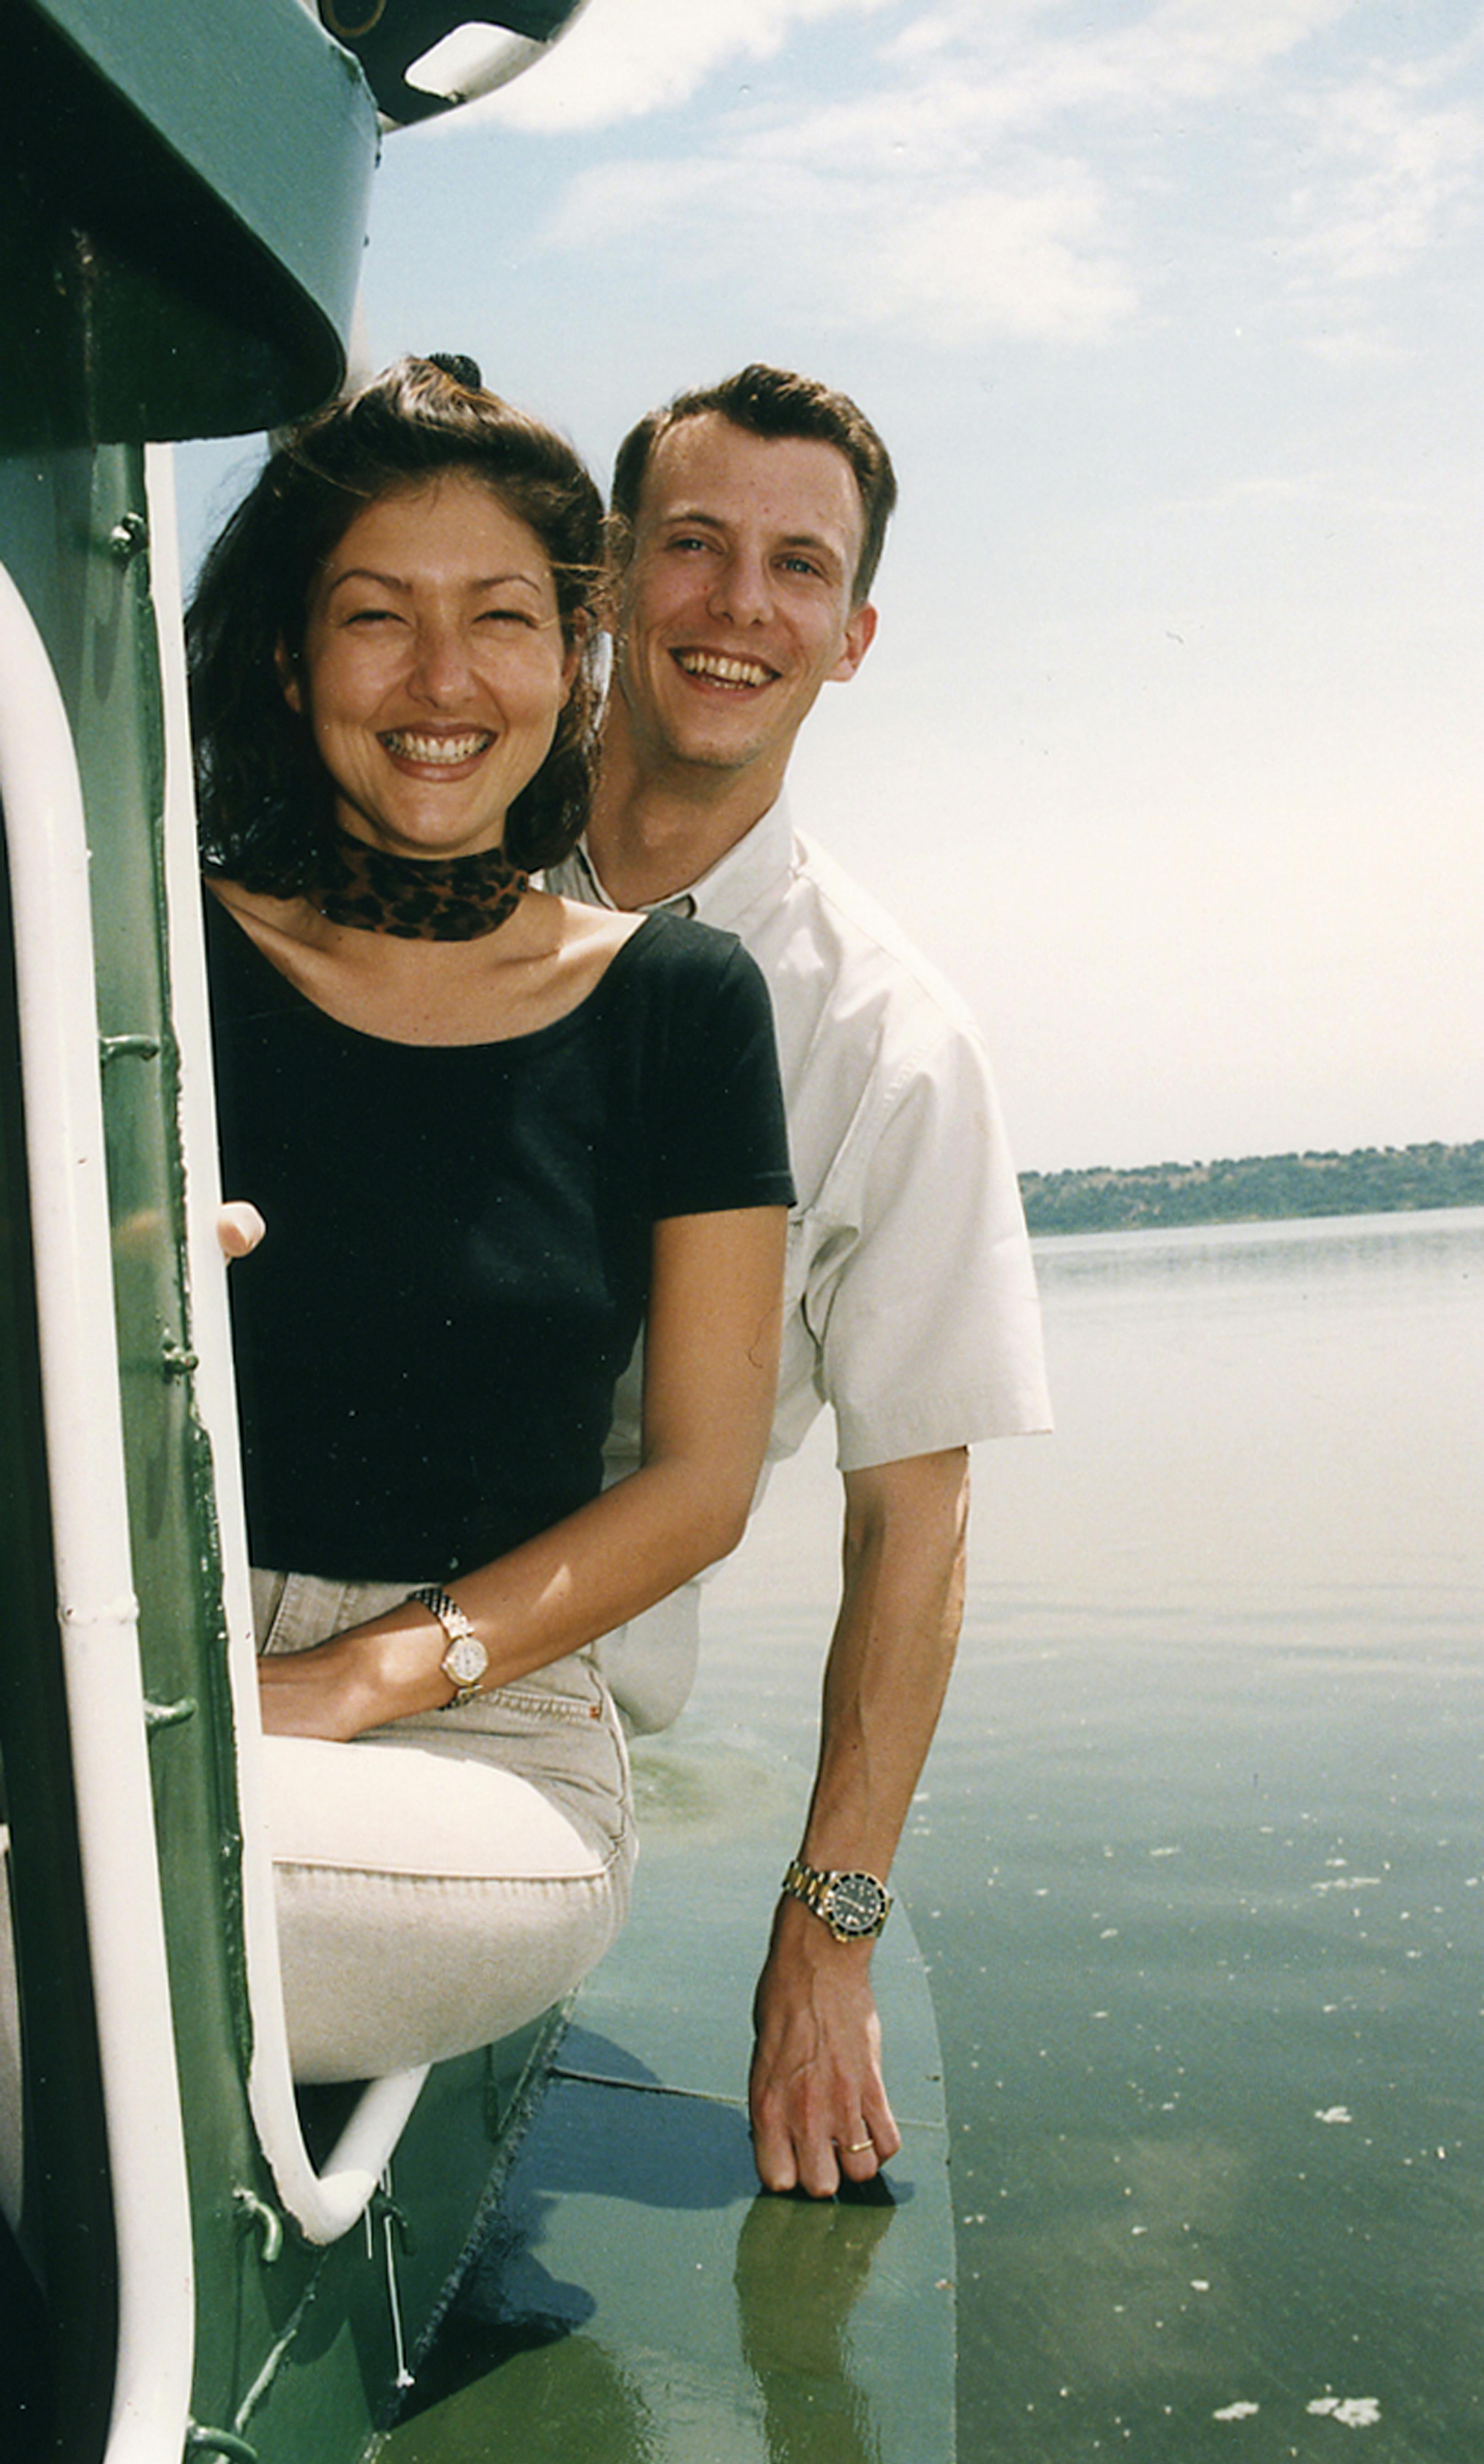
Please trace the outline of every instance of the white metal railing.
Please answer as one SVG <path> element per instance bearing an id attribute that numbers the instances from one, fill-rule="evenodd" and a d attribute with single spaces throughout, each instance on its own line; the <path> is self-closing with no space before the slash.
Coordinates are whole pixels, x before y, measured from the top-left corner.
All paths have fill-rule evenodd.
<path id="1" fill-rule="evenodd" d="M 195 1397 L 213 1454 L 232 1695 L 238 1738 L 237 1773 L 244 1841 L 242 1870 L 245 1942 L 254 2045 L 249 2086 L 253 2120 L 281 2201 L 309 2240 L 333 2242 L 355 2223 L 369 2201 L 426 2078 L 426 2066 L 392 2075 L 368 2085 L 322 2173 L 316 2173 L 305 2147 L 294 2096 L 286 2030 L 260 1750 L 260 1723 L 225 1266 L 215 1234 L 220 1187 L 183 634 L 172 458 L 164 446 L 145 451 L 153 592 L 159 641 L 165 721 L 165 874 L 174 1017 L 181 1056 L 181 1134 L 186 1168 L 186 1222 L 191 1349 L 198 1358 Z"/>
<path id="2" fill-rule="evenodd" d="M 40 634 L 10 575 L 0 566 L 0 777 L 11 881 L 47 1452 L 54 1527 L 59 1634 L 76 1778 L 79 1841 L 118 2247 L 120 2334 L 106 2464 L 157 2464 L 183 2452 L 188 2418 L 195 2305 L 189 2211 L 154 1829 L 128 1527 L 101 1107 L 87 850 L 76 754 L 61 696 Z"/>

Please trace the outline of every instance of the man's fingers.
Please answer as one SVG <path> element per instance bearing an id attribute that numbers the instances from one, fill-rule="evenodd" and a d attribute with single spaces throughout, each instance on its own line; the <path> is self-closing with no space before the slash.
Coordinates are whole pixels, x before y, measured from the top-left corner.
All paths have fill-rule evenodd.
<path id="1" fill-rule="evenodd" d="M 902 2137 L 883 2090 L 875 2106 L 867 2105 L 867 2125 L 879 2164 L 885 2164 L 901 2150 Z"/>
<path id="2" fill-rule="evenodd" d="M 840 2169 L 849 2181 L 862 2182 L 874 2178 L 881 2163 L 881 2153 L 872 2133 L 862 2124 L 857 2135 L 849 2141 L 837 2143 Z"/>
<path id="3" fill-rule="evenodd" d="M 835 2135 L 829 2116 L 821 2109 L 813 2081 L 797 2076 L 783 2092 L 764 2090 L 753 2094 L 753 2110 L 754 2158 L 761 2182 L 769 2191 L 785 2193 L 800 2188 L 813 2198 L 831 2198 L 839 2187 L 840 2172 Z"/>
<path id="4" fill-rule="evenodd" d="M 837 2142 L 840 2168 L 851 2181 L 872 2180 L 883 2166 L 899 2152 L 903 2141 L 884 2094 L 874 2103 L 868 2102 L 861 2123 L 849 2139 Z"/>
<path id="5" fill-rule="evenodd" d="M 753 2137 L 755 2167 L 764 2189 L 774 2193 L 787 2193 L 797 2186 L 798 2172 L 791 2136 L 782 2129 L 754 2123 Z"/>
<path id="6" fill-rule="evenodd" d="M 902 2140 L 889 2108 L 883 2099 L 871 2121 L 863 2118 L 849 2127 L 822 2114 L 770 2110 L 773 2100 L 760 2100 L 753 2120 L 754 2159 L 764 2189 L 781 2194 L 800 2188 L 813 2198 L 835 2197 L 843 2180 L 861 2184 L 874 2179 L 883 2165 L 900 2150 Z"/>

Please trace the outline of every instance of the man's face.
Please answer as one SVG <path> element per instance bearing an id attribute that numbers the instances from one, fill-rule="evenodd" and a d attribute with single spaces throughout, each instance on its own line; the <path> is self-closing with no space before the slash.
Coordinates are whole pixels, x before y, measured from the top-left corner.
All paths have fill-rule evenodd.
<path id="1" fill-rule="evenodd" d="M 852 583 L 862 544 L 863 516 L 854 473 L 838 449 L 814 440 L 759 438 L 711 411 L 682 422 L 660 440 L 645 473 L 630 558 L 621 579 L 616 677 L 638 766 L 651 778 L 681 783 L 686 773 L 754 774 L 771 801 L 780 785 L 795 736 L 825 681 L 852 676 L 875 631 L 875 611 L 852 605 Z"/>

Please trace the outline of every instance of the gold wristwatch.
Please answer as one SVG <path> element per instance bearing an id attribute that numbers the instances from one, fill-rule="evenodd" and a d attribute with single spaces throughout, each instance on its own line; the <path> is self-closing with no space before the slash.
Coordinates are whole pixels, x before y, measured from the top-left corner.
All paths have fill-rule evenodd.
<path id="1" fill-rule="evenodd" d="M 821 1919 L 838 1942 L 872 1939 L 881 1934 L 893 1902 L 882 1881 L 867 1872 L 857 1870 L 819 1870 L 796 1858 L 791 1862 L 780 1885 L 784 1893 L 797 1899 Z"/>
<path id="2" fill-rule="evenodd" d="M 414 1591 L 409 1596 L 428 1609 L 447 1634 L 449 1642 L 439 1665 L 454 1689 L 450 1702 L 441 1707 L 448 1709 L 471 1701 L 483 1690 L 480 1683 L 489 1665 L 488 1654 L 473 1626 L 455 1601 L 439 1587 L 432 1584 Z"/>

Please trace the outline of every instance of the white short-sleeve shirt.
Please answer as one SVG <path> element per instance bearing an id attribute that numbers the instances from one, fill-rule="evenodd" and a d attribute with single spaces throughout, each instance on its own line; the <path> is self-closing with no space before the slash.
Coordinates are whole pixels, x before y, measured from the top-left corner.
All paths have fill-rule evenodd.
<path id="1" fill-rule="evenodd" d="M 967 1006 L 879 907 L 820 849 L 796 833 L 782 800 L 709 872 L 670 904 L 737 935 L 760 965 L 773 996 L 797 1196 L 789 1231 L 782 1360 L 769 1462 L 793 1453 L 824 1404 L 833 1409 L 842 1472 L 1050 1425 L 1036 1285 L 1018 1190 L 984 1045 Z M 688 1693 L 694 1666 L 697 1586 L 691 1586 L 598 1647 L 610 1686 L 635 1727 L 666 1726 Z M 638 1459 L 638 1377 L 624 1379 L 610 1450 L 615 1472 Z M 606 904 L 594 870 L 580 850 L 548 877 L 561 894 Z"/>

